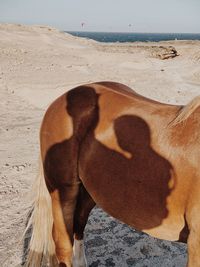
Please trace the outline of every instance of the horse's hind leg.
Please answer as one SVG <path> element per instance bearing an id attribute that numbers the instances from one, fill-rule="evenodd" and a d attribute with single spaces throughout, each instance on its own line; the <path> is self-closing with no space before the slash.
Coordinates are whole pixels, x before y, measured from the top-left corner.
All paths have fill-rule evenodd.
<path id="1" fill-rule="evenodd" d="M 200 267 L 200 221 L 198 221 L 198 225 L 195 226 L 191 228 L 187 244 L 188 246 L 188 260 L 187 267 Z"/>
<path id="2" fill-rule="evenodd" d="M 95 203 L 86 190 L 82 184 L 80 188 L 78 197 L 77 202 L 74 219 L 74 237 L 73 258 L 73 266 L 76 267 L 83 267 L 87 266 L 86 261 L 84 250 L 83 238 L 84 236 L 84 231 L 88 218 L 90 212 L 95 205 Z"/>
<path id="3" fill-rule="evenodd" d="M 191 230 L 189 236 L 188 243 L 188 260 L 187 267 L 200 267 L 200 228 L 197 232 L 197 228 L 196 230 Z"/>
<path id="4" fill-rule="evenodd" d="M 200 267 L 200 210 L 199 195 L 199 191 L 197 197 L 195 193 L 193 194 L 193 198 L 191 202 L 188 206 L 186 217 L 189 228 L 189 235 L 187 243 L 188 247 L 188 260 L 187 267 Z"/>
<path id="5" fill-rule="evenodd" d="M 73 185 L 63 186 L 61 190 L 56 190 L 51 194 L 52 202 L 52 206 L 54 222 L 53 227 L 53 237 L 55 244 L 56 255 L 61 266 L 72 267 L 72 256 L 73 252 L 72 248 L 73 242 L 73 224 L 74 212 L 76 204 L 76 198 L 78 193 L 79 187 L 78 183 Z"/>

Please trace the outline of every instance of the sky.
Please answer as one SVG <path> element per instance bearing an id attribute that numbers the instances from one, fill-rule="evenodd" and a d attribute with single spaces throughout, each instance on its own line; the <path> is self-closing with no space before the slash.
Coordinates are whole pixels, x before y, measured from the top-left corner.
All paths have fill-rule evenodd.
<path id="1" fill-rule="evenodd" d="M 88 31 L 128 32 L 151 32 L 200 33 L 200 0 L 114 0 L 0 0 L 0 23 L 13 23 L 28 24 L 47 25 L 55 27 L 61 30 L 70 31 L 77 31 L 81 30 Z"/>

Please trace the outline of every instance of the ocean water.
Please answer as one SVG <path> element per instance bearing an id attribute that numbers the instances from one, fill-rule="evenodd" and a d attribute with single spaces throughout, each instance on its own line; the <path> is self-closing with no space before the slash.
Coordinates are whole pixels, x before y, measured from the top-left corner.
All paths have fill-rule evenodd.
<path id="1" fill-rule="evenodd" d="M 185 33 L 123 33 L 103 32 L 89 32 L 81 31 L 83 32 L 73 31 L 66 31 L 66 32 L 75 36 L 87 38 L 88 39 L 92 39 L 101 42 L 134 42 L 139 41 L 144 42 L 153 41 L 158 42 L 158 41 L 179 40 L 200 40 L 200 32 L 199 34 Z"/>

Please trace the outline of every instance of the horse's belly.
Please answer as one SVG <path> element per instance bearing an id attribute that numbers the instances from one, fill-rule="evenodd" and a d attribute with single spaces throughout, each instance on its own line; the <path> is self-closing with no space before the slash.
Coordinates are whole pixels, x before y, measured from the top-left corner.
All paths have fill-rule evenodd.
<path id="1" fill-rule="evenodd" d="M 167 206 L 168 200 L 171 194 L 171 190 L 169 187 L 169 182 L 171 178 L 171 166 L 165 159 L 151 151 L 145 151 L 149 160 L 145 160 L 145 158 L 127 158 L 123 155 L 106 147 L 96 140 L 91 137 L 83 144 L 80 152 L 79 163 L 79 175 L 86 189 L 98 206 L 99 206 L 109 214 L 127 224 L 152 235 L 159 238 L 171 240 L 178 240 L 180 232 L 184 225 L 183 215 L 171 214 Z"/>

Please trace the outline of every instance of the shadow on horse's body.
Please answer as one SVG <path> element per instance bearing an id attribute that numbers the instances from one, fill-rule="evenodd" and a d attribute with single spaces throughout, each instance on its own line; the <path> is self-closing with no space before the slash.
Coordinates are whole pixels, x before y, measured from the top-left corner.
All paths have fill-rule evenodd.
<path id="1" fill-rule="evenodd" d="M 199 109 L 200 101 L 198 97 L 185 107 L 164 104 L 142 97 L 124 85 L 111 82 L 101 82 L 78 87 L 61 96 L 50 106 L 45 115 L 41 128 L 41 152 L 43 173 L 38 180 L 38 196 L 32 218 L 33 226 L 33 231 L 28 262 L 28 266 L 39 266 L 43 254 L 50 258 L 51 265 L 55 266 L 80 267 L 85 265 L 82 248 L 83 232 L 91 209 L 97 204 L 110 214 L 129 225 L 159 238 L 170 240 L 188 241 L 188 249 L 189 253 L 188 262 L 189 267 L 200 267 L 200 222 L 198 214 L 200 210 L 199 193 L 200 189 L 199 164 L 199 134 L 200 130 Z M 74 243 L 74 256 L 71 250 Z M 38 229 L 42 227 L 43 233 Z"/>

